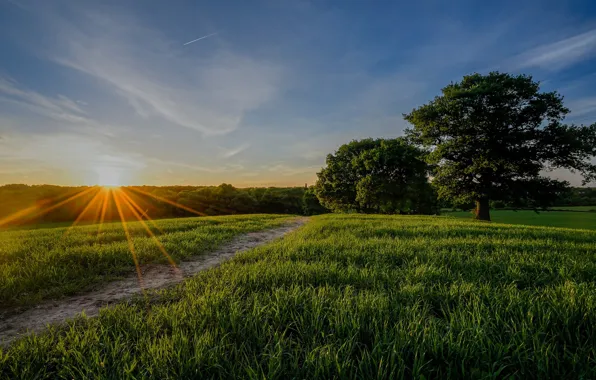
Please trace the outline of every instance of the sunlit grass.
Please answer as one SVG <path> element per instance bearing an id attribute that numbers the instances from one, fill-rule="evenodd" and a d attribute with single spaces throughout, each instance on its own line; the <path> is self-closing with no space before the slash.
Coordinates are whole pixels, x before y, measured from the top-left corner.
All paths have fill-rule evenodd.
<path id="1" fill-rule="evenodd" d="M 250 215 L 195 218 L 165 219 L 154 221 L 156 227 L 151 227 L 145 222 L 126 222 L 128 233 L 124 230 L 121 222 L 104 223 L 98 235 L 98 225 L 84 225 L 75 227 L 6 231 L 0 233 L 0 307 L 33 305 L 44 299 L 51 299 L 82 292 L 102 283 L 134 272 L 135 266 L 130 250 L 134 250 L 139 266 L 151 263 L 175 264 L 179 260 L 208 251 L 240 234 L 280 225 L 288 217 L 281 215 Z"/>
<path id="2" fill-rule="evenodd" d="M 205 214 L 178 203 L 132 187 L 124 188 L 106 185 L 91 187 L 57 199 L 51 199 L 20 211 L 0 220 L 0 227 L 26 221 L 57 209 L 73 208 L 79 214 L 74 221 L 63 233 L 62 237 L 55 237 L 60 241 L 68 241 L 66 236 L 72 233 L 81 220 L 90 220 L 88 214 L 94 214 L 93 221 L 99 223 L 96 228 L 96 242 L 100 241 L 106 214 L 112 203 L 121 222 L 115 226 L 120 227 L 126 240 L 128 251 L 138 278 L 140 287 L 144 288 L 143 276 L 136 244 L 141 244 L 132 238 L 129 219 L 137 221 L 158 250 L 176 271 L 176 262 L 146 222 L 147 220 L 161 234 L 167 233 L 147 215 L 133 198 L 131 191 L 160 200 L 174 206 L 201 216 Z M 98 267 L 83 268 L 87 273 L 80 273 L 81 261 L 86 262 L 88 258 L 74 257 L 72 262 L 59 262 L 50 251 L 45 257 L 37 257 L 38 261 L 33 263 L 25 261 L 37 258 L 33 255 L 25 255 L 25 260 L 13 259 L 10 255 L 14 253 L 10 244 L 11 234 L 0 235 L 0 240 L 5 246 L 5 252 L 0 251 L 0 274 L 5 276 L 0 281 L 0 306 L 28 305 L 44 299 L 86 290 L 89 284 L 102 281 L 94 276 L 102 277 L 108 280 L 123 271 L 118 265 L 108 268 L 100 267 L 99 271 L 94 272 Z M 80 209 L 72 202 L 80 198 L 85 199 L 86 204 Z M 65 251 L 82 248 L 75 243 L 60 248 Z M 95 256 L 101 253 L 102 249 L 93 247 Z M 43 262 L 43 267 L 33 269 L 38 262 Z M 85 277 L 83 279 L 74 278 L 73 274 Z M 28 232 L 37 237 L 40 232 Z"/>
<path id="3" fill-rule="evenodd" d="M 596 230 L 596 213 L 588 212 L 545 211 L 537 212 L 529 210 L 521 210 L 517 211 L 509 210 L 491 210 L 491 220 L 496 223 L 502 223 L 556 227 Z M 465 219 L 473 219 L 472 213 L 463 211 L 457 211 L 455 212 L 444 212 L 443 215 L 451 217 L 455 217 Z"/>
<path id="4" fill-rule="evenodd" d="M 56 327 L 43 334 L 19 341 L 0 355 L 0 376 L 35 378 L 122 378 L 407 378 L 596 378 L 596 233 L 592 231 L 480 223 L 441 217 L 330 215 L 312 218 L 306 226 L 282 240 L 242 254 L 215 269 L 203 272 L 173 289 L 152 293 L 149 297 L 102 311 L 97 319 L 80 318 L 65 327 Z"/>

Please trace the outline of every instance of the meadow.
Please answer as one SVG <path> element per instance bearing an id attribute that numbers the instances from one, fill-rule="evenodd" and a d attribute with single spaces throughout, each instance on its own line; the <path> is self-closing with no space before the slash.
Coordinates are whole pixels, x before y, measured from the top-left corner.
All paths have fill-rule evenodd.
<path id="1" fill-rule="evenodd" d="M 530 210 L 491 210 L 491 220 L 497 223 L 501 223 L 542 226 L 568 228 L 596 230 L 596 212 L 557 211 L 543 211 L 537 212 Z M 473 213 L 466 211 L 448 211 L 441 214 L 450 217 L 466 219 L 473 219 Z M 579 206 L 582 207 L 589 207 L 594 208 L 595 206 Z M 573 209 L 569 207 L 565 209 Z"/>
<path id="2" fill-rule="evenodd" d="M 584 212 L 596 212 L 596 205 L 592 205 L 590 206 L 558 206 L 552 207 L 549 209 L 558 210 L 581 211 Z"/>
<path id="3" fill-rule="evenodd" d="M 596 367 L 596 231 L 482 223 L 446 217 L 336 215 L 314 216 L 304 227 L 282 239 L 239 255 L 217 268 L 205 271 L 173 288 L 162 290 L 117 306 L 103 309 L 97 318 L 80 317 L 63 327 L 55 326 L 41 334 L 21 339 L 0 353 L 0 377 L 11 378 L 311 378 L 554 378 L 595 378 Z"/>
<path id="4" fill-rule="evenodd" d="M 71 229 L 65 226 L 50 228 L 7 230 L 0 233 L 0 309 L 9 307 L 34 305 L 45 299 L 54 299 L 88 290 L 100 284 L 135 272 L 134 256 L 140 266 L 155 263 L 166 264 L 211 250 L 240 234 L 278 226 L 287 220 L 289 216 L 277 215 L 232 216 L 157 220 L 152 223 L 128 222 L 127 226 L 134 252 L 133 256 L 123 225 L 119 222 L 92 225 L 78 226 Z M 145 226 L 149 228 L 154 238 L 148 232 Z M 161 250 L 160 245 L 167 255 Z"/>

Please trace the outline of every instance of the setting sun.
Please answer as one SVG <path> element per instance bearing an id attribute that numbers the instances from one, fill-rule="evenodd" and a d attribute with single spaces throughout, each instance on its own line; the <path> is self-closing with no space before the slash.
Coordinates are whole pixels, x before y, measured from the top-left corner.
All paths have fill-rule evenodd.
<path id="1" fill-rule="evenodd" d="M 94 169 L 96 176 L 97 184 L 104 187 L 118 187 L 123 185 L 124 175 L 124 170 L 120 168 L 112 167 L 114 166 L 99 166 Z"/>

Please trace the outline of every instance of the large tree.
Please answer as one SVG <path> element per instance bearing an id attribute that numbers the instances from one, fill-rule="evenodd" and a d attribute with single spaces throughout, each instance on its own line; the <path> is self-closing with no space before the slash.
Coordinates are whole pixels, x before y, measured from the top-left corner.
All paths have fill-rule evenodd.
<path id="1" fill-rule="evenodd" d="M 402 212 L 423 213 L 434 213 L 436 209 L 436 199 L 427 178 L 428 166 L 422 159 L 422 151 L 408 143 L 404 138 L 396 139 L 366 139 L 342 145 L 335 153 L 327 155 L 327 166 L 319 172 L 315 192 L 322 205 L 333 211 L 348 211 L 390 213 Z"/>
<path id="2" fill-rule="evenodd" d="M 414 126 L 406 132 L 412 141 L 431 150 L 426 160 L 434 165 L 433 182 L 441 198 L 459 202 L 476 201 L 476 219 L 490 220 L 489 200 L 501 200 L 514 203 L 520 201 L 538 207 L 548 206 L 555 200 L 559 193 L 568 187 L 568 183 L 543 176 L 544 172 L 557 168 L 565 168 L 583 175 L 585 183 L 596 178 L 596 166 L 589 161 L 596 153 L 596 123 L 589 126 L 566 125 L 561 122 L 569 111 L 563 104 L 563 97 L 556 92 L 541 92 L 539 82 L 534 81 L 531 76 L 492 72 L 487 75 L 476 74 L 465 76 L 461 82 L 451 84 L 442 89 L 441 96 L 403 116 Z"/>

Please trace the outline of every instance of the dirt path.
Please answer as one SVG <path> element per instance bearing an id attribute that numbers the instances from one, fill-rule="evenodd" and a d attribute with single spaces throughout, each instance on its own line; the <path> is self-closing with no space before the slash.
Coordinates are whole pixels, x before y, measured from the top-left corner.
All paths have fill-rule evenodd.
<path id="1" fill-rule="evenodd" d="M 54 301 L 47 301 L 22 313 L 14 315 L 0 321 L 0 346 L 7 346 L 11 341 L 28 332 L 41 330 L 48 324 L 60 323 L 79 314 L 84 311 L 87 316 L 97 316 L 100 308 L 132 296 L 142 291 L 138 278 L 136 274 L 125 279 L 109 283 L 101 289 L 88 293 Z M 245 251 L 280 237 L 296 229 L 306 222 L 307 218 L 297 218 L 283 226 L 273 229 L 250 233 L 239 236 L 231 242 L 212 252 L 200 255 L 187 261 L 180 262 L 176 269 L 167 265 L 154 265 L 143 268 L 142 284 L 144 289 L 153 289 L 165 287 L 180 282 L 185 278 L 215 266 L 239 252 Z"/>

